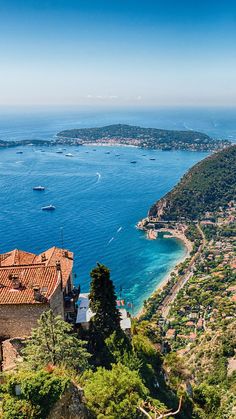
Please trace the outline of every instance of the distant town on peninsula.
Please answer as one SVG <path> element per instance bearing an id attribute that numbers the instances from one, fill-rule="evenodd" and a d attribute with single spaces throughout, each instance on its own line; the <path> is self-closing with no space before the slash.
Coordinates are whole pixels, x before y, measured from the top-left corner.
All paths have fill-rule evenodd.
<path id="1" fill-rule="evenodd" d="M 144 148 L 168 150 L 182 150 L 207 151 L 220 149 L 230 144 L 229 140 L 216 140 L 203 133 L 191 130 L 187 131 L 168 130 L 152 128 L 147 128 L 122 124 L 109 125 L 109 126 L 94 128 L 86 128 L 65 130 L 58 133 L 56 142 L 63 144 L 65 143 L 73 145 L 95 144 L 100 145 L 130 145 Z"/>
<path id="2" fill-rule="evenodd" d="M 187 130 L 168 130 L 153 128 L 147 128 L 122 124 L 115 124 L 107 126 L 94 128 L 69 129 L 59 132 L 55 138 L 46 140 L 34 139 L 17 141 L 0 139 L 0 148 L 21 146 L 30 145 L 38 146 L 53 145 L 67 145 L 80 146 L 84 145 L 117 146 L 134 146 L 149 149 L 157 149 L 165 151 L 176 150 L 203 151 L 212 151 L 219 150 L 232 144 L 229 140 L 219 139 L 214 139 L 206 134 L 197 131 Z"/>

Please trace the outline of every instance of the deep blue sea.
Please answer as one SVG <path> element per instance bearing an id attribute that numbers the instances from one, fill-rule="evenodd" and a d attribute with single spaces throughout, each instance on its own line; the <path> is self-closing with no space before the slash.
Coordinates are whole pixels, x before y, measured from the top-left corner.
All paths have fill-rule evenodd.
<path id="1" fill-rule="evenodd" d="M 174 186 L 185 172 L 194 164 L 205 157 L 207 153 L 176 151 L 167 152 L 146 150 L 130 147 L 66 147 L 62 154 L 56 154 L 57 147 L 22 147 L 23 154 L 15 154 L 19 149 L 8 149 L 0 150 L 0 205 L 0 253 L 16 248 L 34 252 L 40 252 L 54 245 L 66 247 L 75 253 L 74 270 L 76 274 L 75 282 L 80 283 L 84 292 L 89 289 L 89 273 L 98 261 L 107 265 L 110 269 L 119 296 L 122 286 L 122 298 L 134 304 L 134 314 L 139 310 L 143 302 L 153 291 L 157 285 L 184 255 L 186 250 L 180 242 L 174 239 L 159 239 L 155 241 L 148 241 L 143 234 L 134 227 L 137 221 L 146 216 L 149 207 Z M 69 128 L 97 126 L 119 122 L 174 129 L 197 129 L 222 138 L 236 138 L 236 124 L 232 121 L 234 113 L 223 115 L 217 112 L 221 119 L 215 116 L 214 124 L 203 110 L 193 112 L 181 110 L 117 110 L 109 111 L 64 109 L 44 110 L 35 109 L 22 111 L 2 110 L 0 117 L 0 139 L 50 139 L 60 130 Z M 41 211 L 41 206 L 51 204 L 57 207 L 53 213 Z M 34 192 L 31 188 L 40 184 L 47 188 L 44 192 Z M 71 158 L 64 156 L 68 152 L 74 154 Z M 130 160 L 136 160 L 137 164 L 131 164 Z M 225 136 L 223 127 L 225 123 Z"/>

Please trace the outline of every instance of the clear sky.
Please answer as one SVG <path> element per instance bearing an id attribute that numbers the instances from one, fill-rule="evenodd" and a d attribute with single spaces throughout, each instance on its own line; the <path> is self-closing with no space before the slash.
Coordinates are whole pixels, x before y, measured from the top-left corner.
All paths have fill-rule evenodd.
<path id="1" fill-rule="evenodd" d="M 58 0 L 0 0 L 0 105 L 71 105 L 84 104 L 113 106 L 122 105 L 140 105 L 144 106 L 161 105 L 236 105 L 236 1 L 228 0 Z"/>

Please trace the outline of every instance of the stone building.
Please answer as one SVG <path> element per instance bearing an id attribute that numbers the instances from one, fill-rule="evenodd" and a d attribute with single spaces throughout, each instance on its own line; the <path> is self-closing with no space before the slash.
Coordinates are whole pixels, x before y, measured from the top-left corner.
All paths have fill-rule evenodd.
<path id="1" fill-rule="evenodd" d="M 73 257 L 73 253 L 63 249 L 53 247 L 38 255 L 22 251 L 17 249 L 7 253 L 0 255 L 0 340 L 12 338 L 21 338 L 29 336 L 33 327 L 37 326 L 37 320 L 44 311 L 52 309 L 55 314 L 60 314 L 66 321 L 73 321 L 76 315 L 76 309 L 75 304 L 78 297 L 78 293 L 73 287 L 72 279 Z"/>

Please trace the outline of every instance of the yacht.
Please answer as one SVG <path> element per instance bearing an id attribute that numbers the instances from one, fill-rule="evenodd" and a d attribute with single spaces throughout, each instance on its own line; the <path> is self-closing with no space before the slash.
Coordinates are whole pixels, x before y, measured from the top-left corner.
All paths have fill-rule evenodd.
<path id="1" fill-rule="evenodd" d="M 73 157 L 73 154 L 69 153 L 68 153 L 64 155 L 68 157 Z"/>
<path id="2" fill-rule="evenodd" d="M 46 211 L 52 211 L 56 209 L 56 207 L 51 204 L 50 205 L 42 207 L 41 210 Z"/>
<path id="3" fill-rule="evenodd" d="M 129 163 L 135 164 L 138 162 L 136 161 L 132 161 Z"/>
<path id="4" fill-rule="evenodd" d="M 38 191 L 44 191 L 45 189 L 45 187 L 43 186 L 37 186 L 33 187 L 33 190 Z"/>

